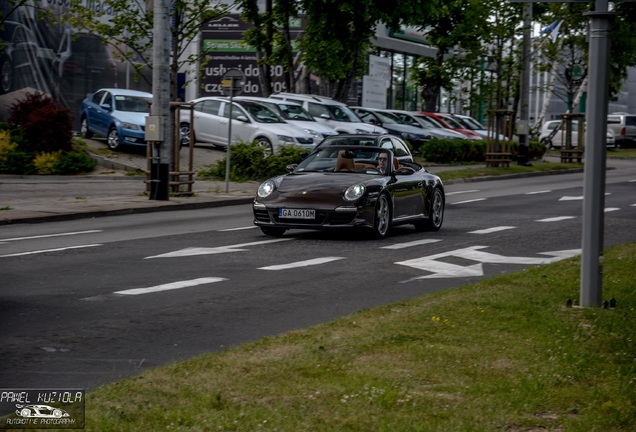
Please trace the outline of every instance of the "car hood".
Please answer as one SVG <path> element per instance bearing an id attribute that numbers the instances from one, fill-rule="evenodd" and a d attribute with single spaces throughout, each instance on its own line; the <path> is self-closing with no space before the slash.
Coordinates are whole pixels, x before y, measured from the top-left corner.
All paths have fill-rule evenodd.
<path id="1" fill-rule="evenodd" d="M 279 135 L 286 135 L 294 137 L 302 137 L 306 139 L 312 138 L 307 132 L 298 126 L 293 124 L 287 123 L 256 123 L 259 129 L 263 131 L 268 131 L 274 134 Z"/>
<path id="2" fill-rule="evenodd" d="M 420 128 L 408 125 L 405 125 L 396 123 L 392 124 L 383 125 L 384 129 L 391 130 L 401 133 L 407 133 L 415 135 L 430 136 L 431 134 L 425 129 Z"/>
<path id="3" fill-rule="evenodd" d="M 139 125 L 145 125 L 145 120 L 149 113 L 132 112 L 124 111 L 115 111 L 111 116 L 123 122 L 131 123 Z"/>
<path id="4" fill-rule="evenodd" d="M 285 120 L 289 123 L 304 130 L 307 129 L 312 130 L 318 133 L 328 135 L 335 135 L 338 133 L 334 129 L 321 123 L 317 121 L 292 120 L 291 120 Z"/>
<path id="5" fill-rule="evenodd" d="M 285 205 L 296 204 L 309 204 L 318 208 L 325 205 L 334 204 L 344 205 L 348 203 L 343 198 L 343 194 L 348 187 L 356 184 L 363 183 L 369 187 L 381 184 L 383 178 L 377 178 L 366 174 L 346 173 L 294 173 L 284 176 L 278 185 L 277 190 L 277 200 L 284 200 Z"/>

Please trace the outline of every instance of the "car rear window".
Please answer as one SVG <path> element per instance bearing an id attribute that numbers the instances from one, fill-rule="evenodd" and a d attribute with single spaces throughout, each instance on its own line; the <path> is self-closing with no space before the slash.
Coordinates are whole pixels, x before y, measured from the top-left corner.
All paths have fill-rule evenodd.
<path id="1" fill-rule="evenodd" d="M 636 126 L 636 116 L 626 116 L 625 119 L 625 124 L 628 126 Z"/>

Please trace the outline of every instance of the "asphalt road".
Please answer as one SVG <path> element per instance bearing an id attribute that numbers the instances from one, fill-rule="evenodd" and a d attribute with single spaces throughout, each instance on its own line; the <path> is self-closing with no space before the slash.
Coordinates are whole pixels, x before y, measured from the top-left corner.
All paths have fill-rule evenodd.
<path id="1" fill-rule="evenodd" d="M 340 317 L 368 308 L 470 283 L 484 278 L 570 257 L 580 252 L 582 223 L 582 173 L 450 185 L 447 189 L 446 219 L 441 232 L 417 234 L 411 226 L 397 228 L 387 240 L 372 240 L 359 233 L 291 231 L 280 239 L 268 237 L 252 226 L 251 207 L 244 205 L 201 210 L 178 211 L 4 227 L 0 234 L 0 325 L 3 329 L 0 347 L 0 382 L 4 388 L 92 388 L 123 377 L 139 374 L 145 369 Z M 608 170 L 605 203 L 605 246 L 636 241 L 636 169 Z M 578 296 L 579 286 L 573 281 L 572 297 Z"/>

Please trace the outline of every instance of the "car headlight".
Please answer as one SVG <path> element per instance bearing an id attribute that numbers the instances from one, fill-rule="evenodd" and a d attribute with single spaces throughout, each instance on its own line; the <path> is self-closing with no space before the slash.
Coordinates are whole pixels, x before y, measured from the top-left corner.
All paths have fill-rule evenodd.
<path id="1" fill-rule="evenodd" d="M 282 142 L 289 142 L 294 143 L 295 141 L 293 137 L 282 135 L 277 135 L 278 140 Z"/>
<path id="2" fill-rule="evenodd" d="M 361 129 L 356 129 L 356 134 L 368 134 L 369 132 L 365 130 Z"/>
<path id="3" fill-rule="evenodd" d="M 138 125 L 133 123 L 125 122 L 121 122 L 121 127 L 125 129 L 138 130 L 139 130 L 142 128 Z"/>
<path id="4" fill-rule="evenodd" d="M 351 186 L 345 191 L 344 195 L 344 199 L 351 202 L 355 201 L 361 197 L 365 194 L 366 188 L 363 184 L 357 184 L 352 186 Z"/>
<path id="5" fill-rule="evenodd" d="M 261 198 L 265 198 L 272 194 L 276 188 L 275 182 L 271 180 L 267 180 L 260 185 L 257 191 L 257 196 Z"/>
<path id="6" fill-rule="evenodd" d="M 322 136 L 322 135 L 315 131 L 311 129 L 304 129 L 308 134 L 315 138 L 321 138 Z"/>

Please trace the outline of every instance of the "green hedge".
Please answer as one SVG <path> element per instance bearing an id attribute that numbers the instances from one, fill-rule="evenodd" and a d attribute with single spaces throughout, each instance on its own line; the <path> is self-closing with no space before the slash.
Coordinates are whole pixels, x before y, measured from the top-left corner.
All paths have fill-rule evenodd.
<path id="1" fill-rule="evenodd" d="M 448 164 L 457 163 L 484 162 L 487 146 L 486 140 L 470 140 L 456 139 L 450 140 L 433 138 L 420 147 L 418 155 L 428 162 Z M 529 147 L 528 156 L 530 160 L 542 158 L 546 150 L 545 145 L 535 141 L 531 141 Z M 511 147 L 512 159 L 516 158 L 518 153 L 518 141 L 511 141 Z"/>

